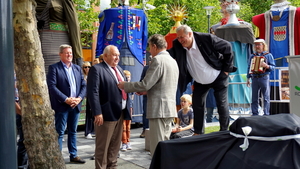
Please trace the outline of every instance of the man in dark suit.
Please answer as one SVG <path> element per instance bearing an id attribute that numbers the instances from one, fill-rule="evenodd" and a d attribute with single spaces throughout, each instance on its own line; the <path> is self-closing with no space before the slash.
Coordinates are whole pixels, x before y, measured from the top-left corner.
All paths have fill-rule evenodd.
<path id="1" fill-rule="evenodd" d="M 79 158 L 77 155 L 76 136 L 78 119 L 81 108 L 81 100 L 85 97 L 86 93 L 86 83 L 83 76 L 82 72 L 81 67 L 72 63 L 73 56 L 72 53 L 72 47 L 69 45 L 61 45 L 59 49 L 59 53 L 61 61 L 49 66 L 47 77 L 47 81 L 52 109 L 55 111 L 55 124 L 56 130 L 58 134 L 58 140 L 61 151 L 62 149 L 62 141 L 65 129 L 68 128 L 68 147 L 70 155 L 70 161 L 77 163 L 85 163 L 85 161 Z"/>
<path id="2" fill-rule="evenodd" d="M 95 120 L 94 118 L 96 137 L 95 160 L 96 169 L 109 168 L 116 168 L 117 164 L 117 158 L 120 146 L 123 127 L 123 119 L 127 120 L 131 120 L 129 108 L 130 108 L 128 99 L 128 95 L 123 91 L 125 90 L 120 90 L 117 85 L 121 81 L 125 81 L 126 78 L 121 67 L 118 66 L 119 58 L 120 53 L 117 47 L 112 45 L 108 45 L 104 50 L 103 56 L 104 62 L 94 65 L 89 71 L 88 77 L 87 94 L 89 101 L 91 109 L 94 114 Z"/>
<path id="3" fill-rule="evenodd" d="M 140 138 L 145 138 L 145 130 L 148 129 L 149 129 L 149 120 L 145 117 L 147 117 L 147 112 L 146 114 L 147 108 L 147 95 L 143 95 L 143 130 L 140 136 Z M 141 76 L 140 80 L 141 82 L 144 78 L 149 67 L 149 65 L 148 65 L 144 66 Z M 149 61 L 149 63 L 150 65 L 151 61 Z"/>
<path id="4" fill-rule="evenodd" d="M 233 66 L 233 54 L 231 46 L 229 42 L 210 34 L 204 33 L 193 32 L 189 26 L 185 25 L 181 25 L 176 29 L 177 39 L 173 41 L 173 47 L 169 51 L 172 57 L 176 60 L 179 67 L 179 87 L 181 92 L 185 91 L 188 83 L 194 79 L 193 103 L 194 117 L 194 135 L 203 134 L 204 132 L 205 103 L 207 94 L 210 88 L 214 88 L 214 94 L 216 101 L 219 115 L 220 131 L 224 130 L 228 130 L 229 120 L 228 100 L 227 97 L 228 78 L 229 72 L 235 72 L 237 68 Z"/>

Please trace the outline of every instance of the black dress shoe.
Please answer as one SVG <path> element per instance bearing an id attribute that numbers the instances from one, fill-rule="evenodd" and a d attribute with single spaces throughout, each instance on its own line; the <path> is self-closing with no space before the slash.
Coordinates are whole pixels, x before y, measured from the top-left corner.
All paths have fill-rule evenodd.
<path id="1" fill-rule="evenodd" d="M 76 157 L 72 159 L 70 159 L 70 162 L 83 164 L 87 161 L 80 159 L 80 157 L 76 156 L 78 157 Z"/>
<path id="2" fill-rule="evenodd" d="M 94 160 L 95 160 L 95 154 L 89 159 Z"/>
<path id="3" fill-rule="evenodd" d="M 143 130 L 140 136 L 140 138 L 145 138 L 145 130 Z"/>

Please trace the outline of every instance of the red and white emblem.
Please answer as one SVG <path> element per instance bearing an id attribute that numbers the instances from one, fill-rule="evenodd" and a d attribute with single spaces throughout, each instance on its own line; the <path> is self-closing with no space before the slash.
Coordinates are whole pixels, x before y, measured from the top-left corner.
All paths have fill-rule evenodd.
<path id="1" fill-rule="evenodd" d="M 286 39 L 287 30 L 286 32 L 287 26 L 281 26 L 279 27 L 274 27 L 273 29 L 273 33 L 274 33 L 273 37 L 275 41 L 282 41 Z"/>

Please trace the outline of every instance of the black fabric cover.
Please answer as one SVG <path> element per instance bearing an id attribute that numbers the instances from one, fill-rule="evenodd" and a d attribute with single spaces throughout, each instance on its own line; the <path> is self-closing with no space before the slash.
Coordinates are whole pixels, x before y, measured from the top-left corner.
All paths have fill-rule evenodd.
<path id="1" fill-rule="evenodd" d="M 150 169 L 233 169 L 300 169 L 300 139 L 294 139 L 282 141 L 261 141 L 249 139 L 249 148 L 244 152 L 239 146 L 243 143 L 244 139 L 235 137 L 230 135 L 229 131 L 223 131 L 208 134 L 160 142 L 157 146 L 151 162 Z M 236 120 L 230 127 L 230 131 L 235 133 L 244 135 L 241 128 L 247 126 L 253 127 L 252 128 L 251 136 L 261 136 L 265 137 L 274 136 L 292 135 L 300 133 L 300 117 L 293 114 L 277 114 L 279 115 L 264 116 L 242 117 Z"/>

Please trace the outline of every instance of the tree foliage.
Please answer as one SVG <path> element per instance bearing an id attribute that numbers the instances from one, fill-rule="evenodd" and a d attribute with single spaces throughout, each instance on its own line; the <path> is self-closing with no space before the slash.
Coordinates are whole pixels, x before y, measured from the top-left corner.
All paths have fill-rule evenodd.
<path id="1" fill-rule="evenodd" d="M 76 3 L 76 8 L 78 12 L 78 19 L 80 23 L 80 27 L 81 31 L 90 32 L 92 33 L 93 32 L 97 31 L 95 24 L 98 20 L 98 16 L 99 12 L 94 10 L 95 5 L 96 6 L 99 6 L 99 0 L 74 0 L 75 5 Z"/>
<path id="2" fill-rule="evenodd" d="M 213 6 L 215 7 L 210 18 L 210 26 L 219 22 L 222 17 L 221 9 L 219 0 L 148 0 L 147 3 L 152 5 L 156 7 L 155 9 L 146 11 L 148 18 L 148 28 L 149 36 L 157 33 L 165 35 L 169 32 L 171 28 L 175 23 L 169 16 L 168 5 L 173 4 L 179 4 L 187 6 L 188 19 L 181 22 L 181 24 L 186 24 L 190 26 L 194 31 L 203 32 L 207 32 L 208 20 L 205 9 L 202 9 L 206 6 Z M 239 4 L 240 6 L 240 11 L 237 15 L 238 18 L 242 19 L 247 22 L 251 23 L 252 17 L 259 14 L 266 12 L 274 2 L 274 0 L 266 0 L 262 2 L 255 0 L 241 0 Z M 142 0 L 130 0 L 130 6 L 137 8 L 143 8 Z M 300 7 L 300 0 L 289 0 L 293 6 Z M 118 0 L 112 0 L 111 6 L 115 8 L 118 4 Z M 82 20 L 88 21 L 93 16 L 89 16 L 85 18 L 83 17 L 78 19 L 81 21 Z M 83 1 L 85 0 L 74 0 L 76 2 Z M 92 1 L 97 1 L 95 0 L 89 0 Z"/>
<path id="3" fill-rule="evenodd" d="M 263 13 L 270 9 L 270 7 L 274 2 L 274 0 L 265 0 L 262 2 L 260 2 L 256 0 L 241 0 L 242 3 L 246 3 L 250 5 L 255 15 Z M 291 2 L 291 5 L 299 7 L 300 5 L 300 0 L 288 0 L 288 2 Z"/>
<path id="4" fill-rule="evenodd" d="M 74 0 L 75 5 L 76 3 L 76 8 L 78 16 L 79 23 L 81 32 L 81 44 L 86 47 L 90 47 L 91 41 L 92 43 L 92 39 L 91 37 L 93 33 L 97 31 L 97 27 L 96 25 L 98 22 L 98 17 L 99 11 L 95 11 L 95 7 L 98 6 L 99 6 L 100 1 L 98 0 Z"/>
<path id="5" fill-rule="evenodd" d="M 173 20 L 168 18 L 167 5 L 176 3 L 187 6 L 188 18 L 186 21 L 181 22 L 182 24 L 186 24 L 190 26 L 194 31 L 203 32 L 207 32 L 207 27 L 208 25 L 206 11 L 202 7 L 209 6 L 213 6 L 215 7 L 210 18 L 210 26 L 219 22 L 222 17 L 221 9 L 219 0 L 155 0 L 152 4 L 157 7 L 153 10 L 148 10 L 148 22 L 149 26 L 148 27 L 149 37 L 153 34 L 158 33 L 166 35 L 170 29 L 174 24 Z M 241 0 L 239 4 L 241 9 L 237 16 L 237 17 L 242 19 L 247 22 L 251 23 L 252 17 L 259 14 L 263 13 L 270 9 L 270 7 L 274 2 L 273 0 L 269 0 L 263 1 L 263 3 L 256 0 Z M 300 7 L 300 0 L 289 0 L 293 6 Z"/>

